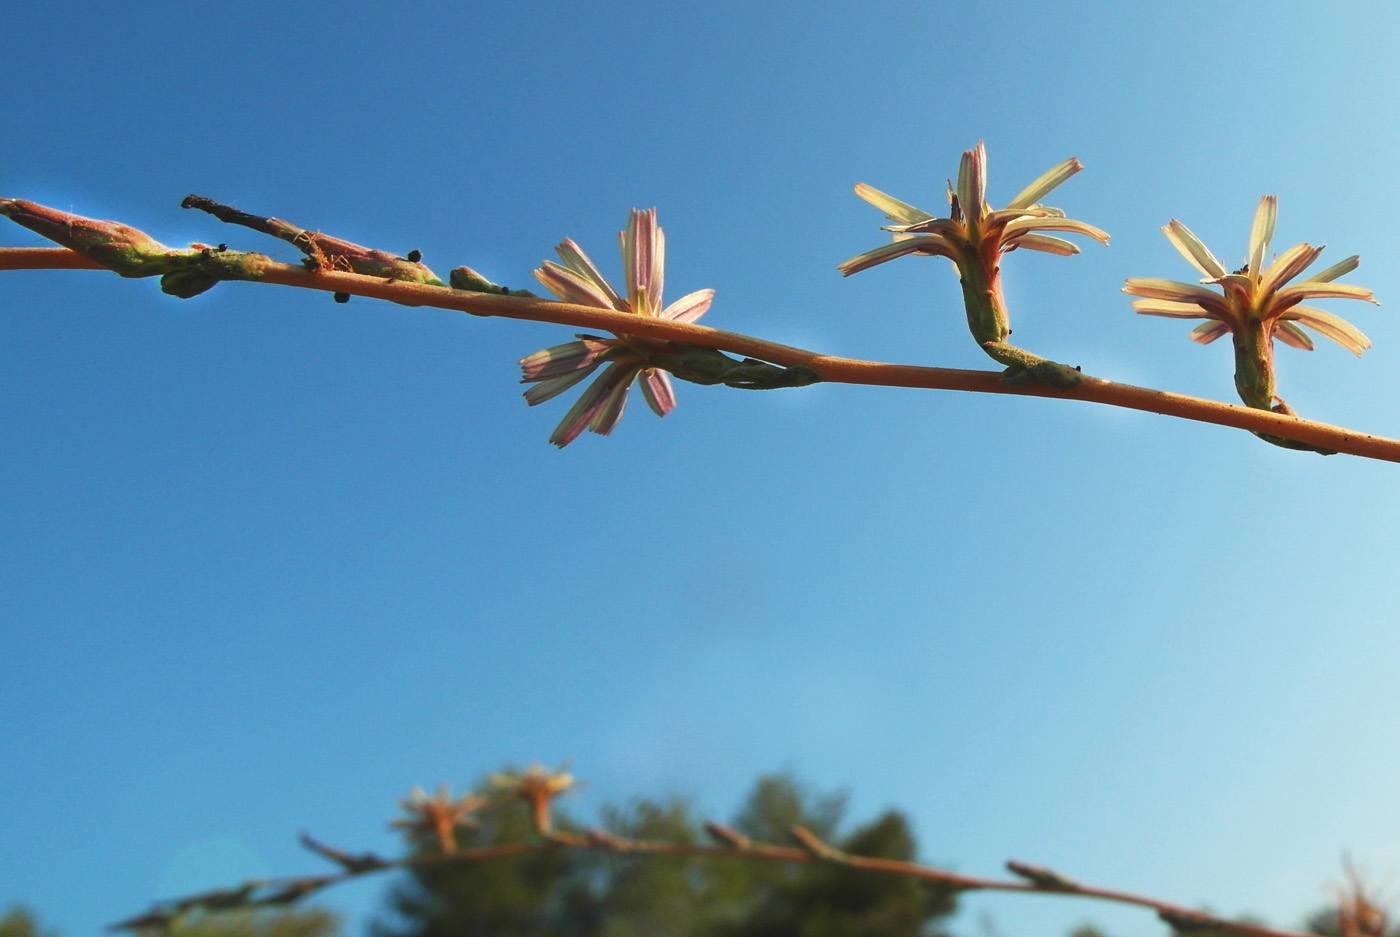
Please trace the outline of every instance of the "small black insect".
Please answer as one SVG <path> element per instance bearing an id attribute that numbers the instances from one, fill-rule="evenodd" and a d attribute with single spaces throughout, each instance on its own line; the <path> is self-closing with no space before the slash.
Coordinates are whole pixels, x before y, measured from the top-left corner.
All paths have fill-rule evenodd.
<path id="1" fill-rule="evenodd" d="M 348 303 L 350 299 L 350 294 L 341 292 L 337 292 L 333 294 L 333 298 L 336 303 Z"/>
<path id="2" fill-rule="evenodd" d="M 406 258 L 409 262 L 416 263 L 421 261 L 422 255 L 421 251 L 414 249 L 407 253 Z"/>

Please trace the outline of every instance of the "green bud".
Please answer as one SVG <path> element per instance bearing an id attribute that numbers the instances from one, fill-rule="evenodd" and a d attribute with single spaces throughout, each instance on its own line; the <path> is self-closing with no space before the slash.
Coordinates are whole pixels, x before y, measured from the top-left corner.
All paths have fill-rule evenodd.
<path id="1" fill-rule="evenodd" d="M 510 289 L 494 283 L 471 268 L 465 266 L 461 266 L 449 271 L 449 285 L 454 289 L 465 291 L 478 292 L 521 297 L 535 297 L 530 291 Z"/>

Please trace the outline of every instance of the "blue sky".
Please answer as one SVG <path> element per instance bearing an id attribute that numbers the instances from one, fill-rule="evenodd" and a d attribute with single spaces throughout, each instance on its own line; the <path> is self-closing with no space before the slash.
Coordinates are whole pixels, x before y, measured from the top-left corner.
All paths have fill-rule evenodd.
<path id="1" fill-rule="evenodd" d="M 21 900 L 73 937 L 181 891 L 318 868 L 293 842 L 300 828 L 351 848 L 396 849 L 386 823 L 410 785 L 464 784 L 507 762 L 564 762 L 589 783 L 573 809 L 674 791 L 727 818 L 758 773 L 789 768 L 820 789 L 849 788 L 856 818 L 896 805 L 914 817 L 926 859 L 989 875 L 1009 856 L 1049 864 L 1082 879 L 1291 926 L 1327 899 L 1345 851 L 1392 890 L 1400 875 L 1397 724 L 1396 467 L 1278 450 L 1235 431 L 1082 404 L 836 385 L 762 394 L 679 384 L 680 407 L 660 422 L 636 401 L 616 433 L 556 451 L 544 441 L 568 404 L 524 407 L 515 361 L 570 331 L 238 283 L 180 302 L 154 285 L 86 272 L 17 272 L 0 275 L 0 753 L 0 904 Z M 1361 362 L 1336 346 L 1279 351 L 1281 392 L 1302 415 L 1400 436 L 1400 276 L 1395 243 L 1399 7 L 1347 2 L 1299 11 L 1268 4 L 654 4 L 629 2 L 423 4 L 403 13 L 369 3 L 6 6 L 0 193 L 135 224 L 167 243 L 221 241 L 295 261 L 293 250 L 177 207 L 190 191 L 393 251 L 417 248 L 440 274 L 463 262 L 516 287 L 568 235 L 616 278 L 615 236 L 631 207 L 657 206 L 668 237 L 669 295 L 715 287 L 708 324 L 853 357 L 987 368 L 966 334 L 955 279 L 943 261 L 904 260 L 842 281 L 834 265 L 881 242 L 880 214 L 850 194 L 858 180 L 933 210 L 962 150 L 987 140 L 993 205 L 1070 154 L 1088 166 L 1051 201 L 1114 236 L 1071 259 L 1012 254 L 1004 271 L 1018 341 L 1102 377 L 1233 400 L 1229 348 L 1194 346 L 1181 323 L 1132 315 L 1123 277 L 1192 275 L 1157 229 L 1177 216 L 1228 262 L 1239 262 L 1259 196 L 1279 196 L 1278 247 L 1305 240 L 1364 257 L 1356 275 L 1386 306 L 1332 303 L 1376 343 Z M 1150 915 L 1064 900 L 970 897 L 959 926 L 971 934 L 988 913 L 1002 937 L 1053 937 L 1088 919 L 1123 937 L 1162 932 Z M 327 893 L 357 933 L 387 882 Z M 0 244 L 39 243 L 11 225 Z"/>

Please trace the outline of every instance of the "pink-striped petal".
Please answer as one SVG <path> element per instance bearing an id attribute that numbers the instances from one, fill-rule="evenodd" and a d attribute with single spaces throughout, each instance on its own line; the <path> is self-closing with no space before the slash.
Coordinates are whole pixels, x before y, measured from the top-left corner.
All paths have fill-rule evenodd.
<path id="1" fill-rule="evenodd" d="M 1214 321 L 1208 321 L 1194 328 L 1189 335 L 1192 340 L 1202 344 L 1209 344 L 1229 332 L 1228 326 L 1224 322 Z"/>
<path id="2" fill-rule="evenodd" d="M 1229 308 L 1224 297 L 1198 284 L 1190 284 L 1158 278 L 1128 278 L 1122 292 L 1148 298 L 1197 303 L 1207 310 L 1229 313 Z"/>
<path id="3" fill-rule="evenodd" d="M 986 162 L 985 142 L 979 141 L 976 147 L 963 153 L 960 163 L 957 185 L 957 195 L 963 214 L 969 223 L 980 222 L 985 210 Z"/>
<path id="4" fill-rule="evenodd" d="M 1277 257 L 1261 275 L 1259 289 L 1260 293 L 1277 289 L 1295 277 L 1313 263 L 1323 250 L 1323 247 L 1312 247 L 1304 242 L 1294 246 Z"/>
<path id="5" fill-rule="evenodd" d="M 613 362 L 579 397 L 563 418 L 550 437 L 549 442 L 561 448 L 565 447 L 589 427 L 598 413 L 608 402 L 612 395 L 620 389 L 624 397 L 629 384 L 639 368 L 635 361 Z"/>
<path id="6" fill-rule="evenodd" d="M 1019 248 L 1030 249 L 1062 256 L 1071 256 L 1081 252 L 1079 247 L 1071 242 L 1053 236 L 1031 233 L 1018 235 L 1008 243 L 1004 250 Z"/>
<path id="7" fill-rule="evenodd" d="M 1309 280 L 1280 290 L 1275 295 L 1278 303 L 1294 303 L 1311 298 L 1349 298 L 1367 301 L 1379 305 L 1374 299 L 1372 290 L 1354 285 Z"/>
<path id="8" fill-rule="evenodd" d="M 913 224 L 902 226 L 890 226 L 885 229 L 905 234 L 929 234 L 942 235 L 952 239 L 963 240 L 966 236 L 964 225 L 945 218 L 936 218 Z"/>
<path id="9" fill-rule="evenodd" d="M 1273 337 L 1287 345 L 1306 351 L 1314 351 L 1314 344 L 1309 336 L 1300 328 L 1291 322 L 1280 321 L 1275 324 Z"/>
<path id="10" fill-rule="evenodd" d="M 1194 303 L 1152 299 L 1133 300 L 1132 305 L 1135 311 L 1142 314 L 1164 317 L 1185 319 L 1194 318 L 1213 318 L 1206 310 Z"/>
<path id="11" fill-rule="evenodd" d="M 837 266 L 845 277 L 907 254 L 918 253 L 936 255 L 953 258 L 953 250 L 940 238 L 926 235 L 912 237 L 884 245 L 850 259 Z"/>
<path id="12" fill-rule="evenodd" d="M 1014 237 L 1020 234 L 1035 231 L 1057 231 L 1080 234 L 1093 238 L 1107 245 L 1111 237 L 1104 231 L 1086 223 L 1062 217 L 1040 217 L 1026 215 L 1009 222 L 1003 227 L 1004 237 Z"/>
<path id="13" fill-rule="evenodd" d="M 619 422 L 624 414 L 631 383 L 630 379 L 626 382 L 612 387 L 589 423 L 588 429 L 595 434 L 608 436 Z"/>
<path id="14" fill-rule="evenodd" d="M 624 263 L 624 275 L 628 291 L 628 299 L 634 313 L 652 316 L 659 307 L 659 291 L 655 282 L 657 259 L 658 250 L 661 246 L 656 219 L 656 208 L 643 211 L 632 209 L 626 230 L 619 235 Z"/>
<path id="15" fill-rule="evenodd" d="M 702 289 L 689 294 L 673 303 L 661 312 L 661 318 L 687 323 L 694 322 L 704 315 L 710 307 L 715 291 L 711 289 Z"/>
<path id="16" fill-rule="evenodd" d="M 675 407 L 676 403 L 673 386 L 669 376 L 663 369 L 648 368 L 642 371 L 638 380 L 644 399 L 656 414 L 663 417 Z"/>
<path id="17" fill-rule="evenodd" d="M 1310 328 L 1359 356 L 1372 345 L 1367 336 L 1350 323 L 1338 316 L 1320 309 L 1299 305 L 1291 308 L 1281 318 L 1285 320 L 1292 320 Z"/>
<path id="18" fill-rule="evenodd" d="M 529 388 L 523 393 L 528 406 L 535 406 L 553 398 L 576 385 L 593 373 L 602 362 L 595 362 L 588 366 L 573 372 L 542 380 Z"/>
<path id="19" fill-rule="evenodd" d="M 571 239 L 566 239 L 556 247 L 556 252 L 564 262 L 565 266 L 593 285 L 601 294 L 607 297 L 609 306 L 613 308 L 621 308 L 622 299 L 579 246 Z"/>
<path id="20" fill-rule="evenodd" d="M 528 382 L 549 379 L 593 364 L 597 358 L 613 347 L 614 342 L 589 336 L 580 336 L 581 340 L 553 346 L 531 354 L 519 361 L 522 371 L 522 382 Z"/>
<path id="21" fill-rule="evenodd" d="M 578 304 L 610 309 L 620 308 L 615 306 L 609 296 L 600 290 L 595 283 L 576 272 L 549 261 L 545 261 L 542 266 L 534 271 L 537 280 L 561 300 Z"/>

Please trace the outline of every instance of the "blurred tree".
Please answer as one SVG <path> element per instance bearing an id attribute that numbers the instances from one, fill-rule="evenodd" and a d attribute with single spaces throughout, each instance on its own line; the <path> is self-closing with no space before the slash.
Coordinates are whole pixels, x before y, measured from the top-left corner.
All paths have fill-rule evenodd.
<path id="1" fill-rule="evenodd" d="M 782 863 L 725 858 L 634 856 L 614 852 L 560 851 L 479 862 L 420 867 L 390 894 L 390 915 L 374 927 L 376 937 L 633 937 L 662 933 L 672 937 L 910 937 L 936 934 L 939 921 L 956 909 L 952 892 L 908 878 L 886 876 L 820 863 Z M 761 777 L 733 824 L 740 833 L 758 841 L 787 844 L 789 827 L 800 824 L 840 850 L 856 854 L 912 861 L 918 850 L 905 816 L 893 810 L 843 836 L 839 831 L 846 804 L 843 796 L 814 797 L 789 776 Z M 685 801 L 637 799 L 626 806 L 604 808 L 601 826 L 621 838 L 697 843 L 705 840 L 702 826 Z M 514 803 L 481 813 L 479 827 L 459 829 L 457 839 L 462 848 L 526 841 L 535 838 L 524 804 Z M 440 854 L 438 842 L 420 838 L 416 848 L 428 854 Z M 556 828 L 577 830 L 565 815 L 558 815 Z"/>
<path id="2" fill-rule="evenodd" d="M 167 937 L 334 937 L 340 932 L 340 920 L 333 913 L 323 909 L 235 911 L 191 917 L 171 925 Z M 16 906 L 0 918 L 0 937 L 58 937 L 56 932 L 40 928 L 34 915 L 24 907 Z"/>
<path id="3" fill-rule="evenodd" d="M 56 932 L 42 929 L 39 924 L 34 914 L 22 905 L 17 905 L 10 908 L 0 919 L 0 937 L 57 937 Z"/>
<path id="4" fill-rule="evenodd" d="M 290 910 L 243 910 L 193 916 L 176 921 L 168 930 L 168 937 L 336 937 L 340 931 L 340 920 L 334 913 L 323 909 L 310 908 Z"/>

